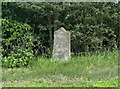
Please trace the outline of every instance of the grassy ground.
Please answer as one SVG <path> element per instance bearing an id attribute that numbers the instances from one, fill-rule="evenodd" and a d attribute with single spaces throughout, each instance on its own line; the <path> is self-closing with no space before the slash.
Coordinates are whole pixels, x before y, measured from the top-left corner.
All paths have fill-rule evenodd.
<path id="1" fill-rule="evenodd" d="M 112 52 L 103 52 L 101 53 L 97 52 L 91 55 L 83 56 L 74 56 L 68 61 L 56 61 L 53 59 L 48 59 L 43 57 L 39 57 L 38 60 L 33 61 L 31 65 L 27 68 L 13 68 L 15 69 L 8 68 L 10 69 L 3 68 L 2 71 L 3 74 L 2 75 L 3 86 L 11 86 L 16 87 L 20 86 L 39 87 L 60 87 L 58 86 L 65 87 L 117 87 L 118 85 L 118 52 L 116 51 Z"/>

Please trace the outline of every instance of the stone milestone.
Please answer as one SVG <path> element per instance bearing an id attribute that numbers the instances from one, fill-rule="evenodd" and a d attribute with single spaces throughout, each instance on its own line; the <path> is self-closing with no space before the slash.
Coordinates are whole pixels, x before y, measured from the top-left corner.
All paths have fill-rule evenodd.
<path id="1" fill-rule="evenodd" d="M 54 41 L 53 52 L 53 56 L 55 59 L 62 60 L 67 60 L 71 58 L 71 50 L 70 43 L 71 45 L 70 40 L 70 32 L 67 31 L 62 27 L 60 28 L 56 31 L 54 33 Z"/>

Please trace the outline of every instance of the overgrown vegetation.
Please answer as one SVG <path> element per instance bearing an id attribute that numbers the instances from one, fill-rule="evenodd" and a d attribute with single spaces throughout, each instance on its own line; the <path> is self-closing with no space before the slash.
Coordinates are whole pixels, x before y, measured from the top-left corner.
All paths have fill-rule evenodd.
<path id="1" fill-rule="evenodd" d="M 30 68 L 23 68 L 25 67 L 19 68 L 8 68 L 10 69 L 3 68 L 3 76 L 2 80 L 3 82 L 3 86 L 12 86 L 14 87 L 19 86 L 23 87 L 27 86 L 36 87 L 57 87 L 61 86 L 66 87 L 117 87 L 118 85 L 118 51 L 113 51 L 115 52 L 105 52 L 99 53 L 97 52 L 93 55 L 84 56 L 72 57 L 72 59 L 68 61 L 66 61 L 60 62 L 53 59 L 48 60 L 50 59 L 43 57 L 39 58 L 36 61 L 32 62 L 31 66 L 28 67 Z"/>
<path id="2" fill-rule="evenodd" d="M 54 39 L 53 35 L 54 31 L 61 27 L 62 26 L 68 31 L 70 31 L 71 35 L 71 49 L 72 53 L 77 54 L 81 52 L 85 53 L 88 52 L 98 51 L 109 50 L 113 50 L 117 48 L 118 41 L 117 36 L 118 38 L 118 15 L 119 7 L 118 9 L 119 4 L 118 2 L 118 5 L 113 3 L 71 3 L 67 4 L 63 3 L 55 3 L 43 2 L 45 3 L 37 2 L 38 3 L 32 2 L 25 2 L 23 3 L 19 2 L 9 3 L 3 2 L 2 5 L 2 18 L 3 16 L 2 25 L 2 46 L 3 50 L 2 51 L 3 56 L 2 60 L 3 62 L 3 67 L 19 67 L 24 65 L 27 66 L 29 62 L 28 61 L 33 59 L 33 57 L 39 56 L 43 55 L 49 58 L 50 58 L 52 53 L 53 39 Z M 27 59 L 30 58 L 29 60 Z"/>
<path id="3" fill-rule="evenodd" d="M 5 67 L 14 67 L 27 66 L 29 62 L 29 60 L 32 60 L 34 55 L 33 54 L 32 48 L 33 44 L 31 41 L 32 38 L 33 40 L 31 33 L 28 31 L 32 28 L 27 24 L 20 23 L 15 20 L 12 20 L 12 18 L 4 18 L 6 19 L 2 19 L 2 48 L 3 46 L 2 55 L 3 55 L 2 64 Z"/>
<path id="4" fill-rule="evenodd" d="M 120 3 L 116 4 L 111 2 L 98 3 L 88 2 L 90 3 L 78 2 L 74 3 L 70 2 L 70 3 L 66 2 L 62 3 L 61 2 L 57 3 L 47 2 L 2 2 L 2 69 L 2 82 L 4 87 L 8 86 L 13 87 L 17 87 L 19 86 L 24 87 L 28 86 L 35 87 L 118 87 L 118 53 L 117 49 L 118 41 L 119 18 L 118 20 L 119 14 L 119 9 L 118 7 Z M 52 58 L 52 53 L 54 36 L 54 32 L 61 27 L 64 27 L 68 31 L 70 31 L 71 35 L 71 53 L 72 55 L 71 60 L 65 61 L 57 61 Z"/>

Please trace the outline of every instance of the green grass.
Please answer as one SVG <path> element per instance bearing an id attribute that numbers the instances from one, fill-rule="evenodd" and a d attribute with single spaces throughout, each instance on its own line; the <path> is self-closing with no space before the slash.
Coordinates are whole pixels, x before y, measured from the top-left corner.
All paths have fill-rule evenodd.
<path id="1" fill-rule="evenodd" d="M 96 87 L 113 87 L 118 86 L 118 52 L 116 51 L 111 52 L 107 51 L 108 52 L 97 52 L 91 55 L 90 54 L 85 56 L 74 56 L 68 61 L 59 61 L 52 59 L 48 59 L 44 57 L 39 57 L 38 60 L 34 60 L 28 68 L 13 68 L 15 69 L 8 68 L 10 69 L 3 68 L 3 75 L 2 79 L 3 83 L 3 86 L 14 86 L 12 87 L 19 86 L 24 86 L 39 87 L 37 86 L 44 87 L 57 87 L 61 86 L 66 87 L 73 87 L 71 86 L 78 87 L 91 87 L 89 86 Z"/>

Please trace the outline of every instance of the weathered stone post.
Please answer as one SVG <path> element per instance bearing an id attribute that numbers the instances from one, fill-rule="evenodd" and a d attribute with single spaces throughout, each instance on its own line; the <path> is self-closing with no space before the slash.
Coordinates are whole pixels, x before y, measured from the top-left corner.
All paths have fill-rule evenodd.
<path id="1" fill-rule="evenodd" d="M 71 58 L 71 47 L 70 36 L 70 32 L 66 31 L 62 26 L 61 28 L 54 32 L 54 41 L 53 52 L 53 56 L 55 59 L 62 60 L 67 60 Z"/>

